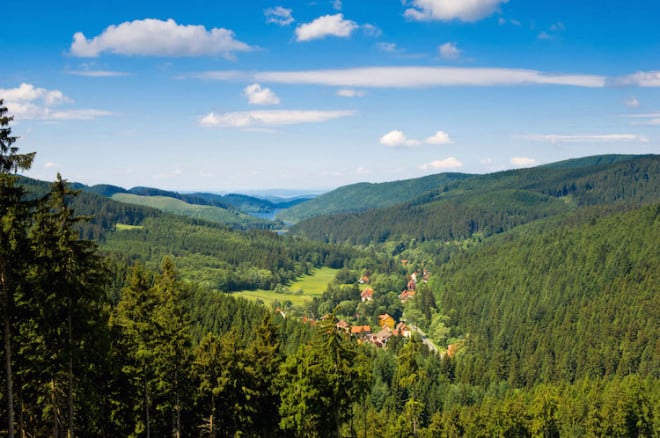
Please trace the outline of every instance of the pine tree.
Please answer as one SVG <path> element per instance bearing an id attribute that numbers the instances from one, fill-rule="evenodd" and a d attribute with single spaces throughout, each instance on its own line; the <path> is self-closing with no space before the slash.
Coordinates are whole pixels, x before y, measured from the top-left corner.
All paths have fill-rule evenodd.
<path id="1" fill-rule="evenodd" d="M 35 153 L 18 154 L 19 149 L 13 145 L 18 138 L 11 135 L 11 129 L 9 125 L 14 116 L 7 116 L 7 109 L 0 98 L 0 215 L 1 219 L 0 234 L 0 313 L 2 321 L 3 339 L 3 360 L 6 390 L 4 398 L 6 405 L 5 415 L 8 434 L 8 438 L 14 438 L 15 434 L 14 401 L 14 379 L 12 369 L 12 321 L 17 304 L 15 295 L 20 288 L 22 282 L 27 241 L 26 237 L 29 224 L 29 209 L 24 197 L 24 190 L 16 184 L 16 172 L 30 169 Z"/>
<path id="2" fill-rule="evenodd" d="M 126 402 L 134 407 L 133 420 L 135 434 L 143 434 L 147 437 L 151 437 L 152 397 L 154 376 L 152 363 L 154 338 L 158 335 L 151 321 L 151 317 L 159 304 L 152 288 L 152 280 L 142 265 L 136 264 L 129 275 L 128 284 L 121 292 L 120 300 L 117 305 L 112 320 L 112 324 L 120 329 L 122 336 L 122 347 L 127 353 L 126 361 L 122 371 L 127 376 L 132 388 L 132 400 Z"/>
<path id="3" fill-rule="evenodd" d="M 66 398 L 65 421 L 68 438 L 75 436 L 75 392 L 83 392 L 81 382 L 88 376 L 83 371 L 85 356 L 92 354 L 106 322 L 103 309 L 105 293 L 104 286 L 108 281 L 107 270 L 94 242 L 79 239 L 78 224 L 87 218 L 76 216 L 70 203 L 76 193 L 68 188 L 66 182 L 58 174 L 49 194 L 39 202 L 38 208 L 34 215 L 34 226 L 30 235 L 34 262 L 29 273 L 33 286 L 31 306 L 42 331 L 40 335 L 44 340 L 49 357 L 51 385 L 65 388 Z M 89 385 L 84 392 L 87 400 L 93 398 Z M 51 406 L 55 411 L 60 410 L 58 406 Z"/>

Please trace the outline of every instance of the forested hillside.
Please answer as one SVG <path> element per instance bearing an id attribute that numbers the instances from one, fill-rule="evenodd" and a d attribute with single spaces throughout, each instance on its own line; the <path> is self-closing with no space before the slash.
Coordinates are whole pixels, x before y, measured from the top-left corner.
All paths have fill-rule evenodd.
<path id="1" fill-rule="evenodd" d="M 364 245 L 386 241 L 433 240 L 457 240 L 469 238 L 476 233 L 488 235 L 508 230 L 516 226 L 549 216 L 560 216 L 570 211 L 592 205 L 615 205 L 622 209 L 631 208 L 660 200 L 660 156 L 642 156 L 628 159 L 617 157 L 601 160 L 593 158 L 553 165 L 477 176 L 452 182 L 411 202 L 402 203 L 388 208 L 374 209 L 361 213 L 328 215 L 311 218 L 297 224 L 292 229 L 292 233 L 316 240 Z"/>
<path id="2" fill-rule="evenodd" d="M 295 223 L 306 218 L 343 212 L 359 212 L 374 208 L 381 208 L 413 200 L 426 193 L 437 189 L 453 181 L 458 181 L 470 177 L 470 175 L 455 173 L 445 173 L 413 179 L 381 183 L 360 183 L 341 187 L 283 211 L 276 216 L 286 222 Z"/>
<path id="3" fill-rule="evenodd" d="M 224 226 L 208 222 L 189 219 L 174 215 L 164 215 L 156 218 L 148 218 L 141 222 L 139 227 L 123 230 L 119 229 L 107 234 L 101 246 L 104 251 L 121 255 L 132 261 L 139 261 L 155 271 L 166 256 L 171 256 L 184 278 L 224 292 L 246 289 L 274 289 L 278 284 L 285 285 L 295 278 L 310 272 L 313 268 L 322 266 L 341 267 L 352 257 L 358 254 L 356 250 L 307 241 L 296 240 L 264 230 L 252 230 L 248 232 L 236 232 Z"/>
<path id="4" fill-rule="evenodd" d="M 236 209 L 212 205 L 202 205 L 189 203 L 173 197 L 156 195 L 143 196 L 130 193 L 116 193 L 111 198 L 122 203 L 140 205 L 157 209 L 165 212 L 221 224 L 237 229 L 248 229 L 253 228 L 270 229 L 283 226 L 270 220 L 256 218 L 240 211 Z"/>

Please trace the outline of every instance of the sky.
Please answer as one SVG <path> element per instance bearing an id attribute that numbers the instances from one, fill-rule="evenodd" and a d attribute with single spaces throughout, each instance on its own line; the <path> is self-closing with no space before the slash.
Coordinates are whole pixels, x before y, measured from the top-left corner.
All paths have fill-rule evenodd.
<path id="1" fill-rule="evenodd" d="M 90 185 L 105 183 L 124 187 L 147 186 L 179 191 L 250 192 L 271 189 L 319 192 L 358 182 L 394 181 L 445 172 L 482 173 L 532 166 L 594 154 L 660 154 L 660 3 L 655 0 L 523 0 L 402 0 L 226 1 L 24 0 L 3 3 L 0 31 L 0 95 L 14 120 L 11 126 L 21 152 L 38 152 L 28 176 L 52 181 L 58 172 L 66 179 Z"/>

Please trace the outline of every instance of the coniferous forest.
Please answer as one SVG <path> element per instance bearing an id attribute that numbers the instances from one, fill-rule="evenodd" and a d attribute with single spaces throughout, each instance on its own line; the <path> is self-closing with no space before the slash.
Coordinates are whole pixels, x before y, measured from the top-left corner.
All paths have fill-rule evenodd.
<path id="1" fill-rule="evenodd" d="M 536 168 L 485 175 L 453 175 L 423 181 L 424 192 L 411 180 L 393 190 L 397 199 L 389 200 L 383 187 L 348 192 L 369 198 L 369 208 L 348 210 L 337 205 L 356 205 L 356 200 L 332 196 L 332 206 L 316 199 L 311 214 L 302 201 L 295 206 L 303 220 L 280 235 L 262 224 L 238 226 L 182 216 L 139 205 L 124 204 L 59 176 L 50 184 L 19 176 L 30 168 L 35 154 L 21 151 L 10 127 L 12 118 L 0 99 L 0 317 L 2 321 L 0 437 L 161 437 L 165 436 L 252 437 L 602 437 L 658 437 L 660 430 L 660 156 L 624 156 L 587 158 Z M 261 289 L 277 291 L 322 267 L 337 271 L 323 294 L 302 306 L 282 301 L 271 305 L 230 295 L 232 291 Z"/>

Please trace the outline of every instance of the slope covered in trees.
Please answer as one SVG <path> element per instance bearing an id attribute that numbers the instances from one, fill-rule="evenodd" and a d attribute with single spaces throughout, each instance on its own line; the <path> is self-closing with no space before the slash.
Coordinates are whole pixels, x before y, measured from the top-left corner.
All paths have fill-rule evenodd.
<path id="1" fill-rule="evenodd" d="M 403 203 L 387 208 L 375 209 L 360 213 L 321 216 L 308 219 L 295 225 L 290 232 L 317 240 L 365 245 L 387 241 L 459 240 L 469 238 L 475 233 L 493 234 L 543 218 L 563 215 L 576 209 L 594 205 L 613 205 L 621 209 L 632 208 L 660 200 L 660 156 L 638 156 L 624 159 L 618 156 L 603 160 L 592 158 L 529 169 L 516 170 L 478 176 L 451 182 L 435 192 L 430 192 L 412 202 Z"/>
<path id="2" fill-rule="evenodd" d="M 306 218 L 343 212 L 358 212 L 374 208 L 386 207 L 415 199 L 426 193 L 437 189 L 453 181 L 458 181 L 469 177 L 470 175 L 455 173 L 445 173 L 413 179 L 381 183 L 360 183 L 341 187 L 337 189 L 280 212 L 277 217 L 287 222 L 295 223 Z"/>
<path id="3" fill-rule="evenodd" d="M 222 224 L 229 226 L 236 229 L 242 229 L 257 228 L 268 229 L 281 225 L 265 219 L 261 219 L 254 217 L 235 209 L 211 205 L 192 204 L 173 197 L 154 195 L 144 196 L 127 193 L 117 193 L 112 196 L 112 199 L 123 203 L 140 205 L 158 209 L 165 212 L 194 218 Z"/>
<path id="4" fill-rule="evenodd" d="M 656 344 L 660 336 L 660 278 L 657 268 L 660 264 L 660 203 L 627 213 L 611 215 L 578 225 L 563 225 L 540 234 L 521 234 L 513 238 L 504 235 L 470 253 L 455 257 L 449 263 L 438 266 L 433 289 L 440 309 L 448 316 L 453 335 L 465 339 L 457 362 L 456 377 L 461 381 L 487 387 L 505 381 L 513 387 L 530 387 L 536 384 L 639 374 L 643 377 L 660 377 L 660 354 Z"/>

